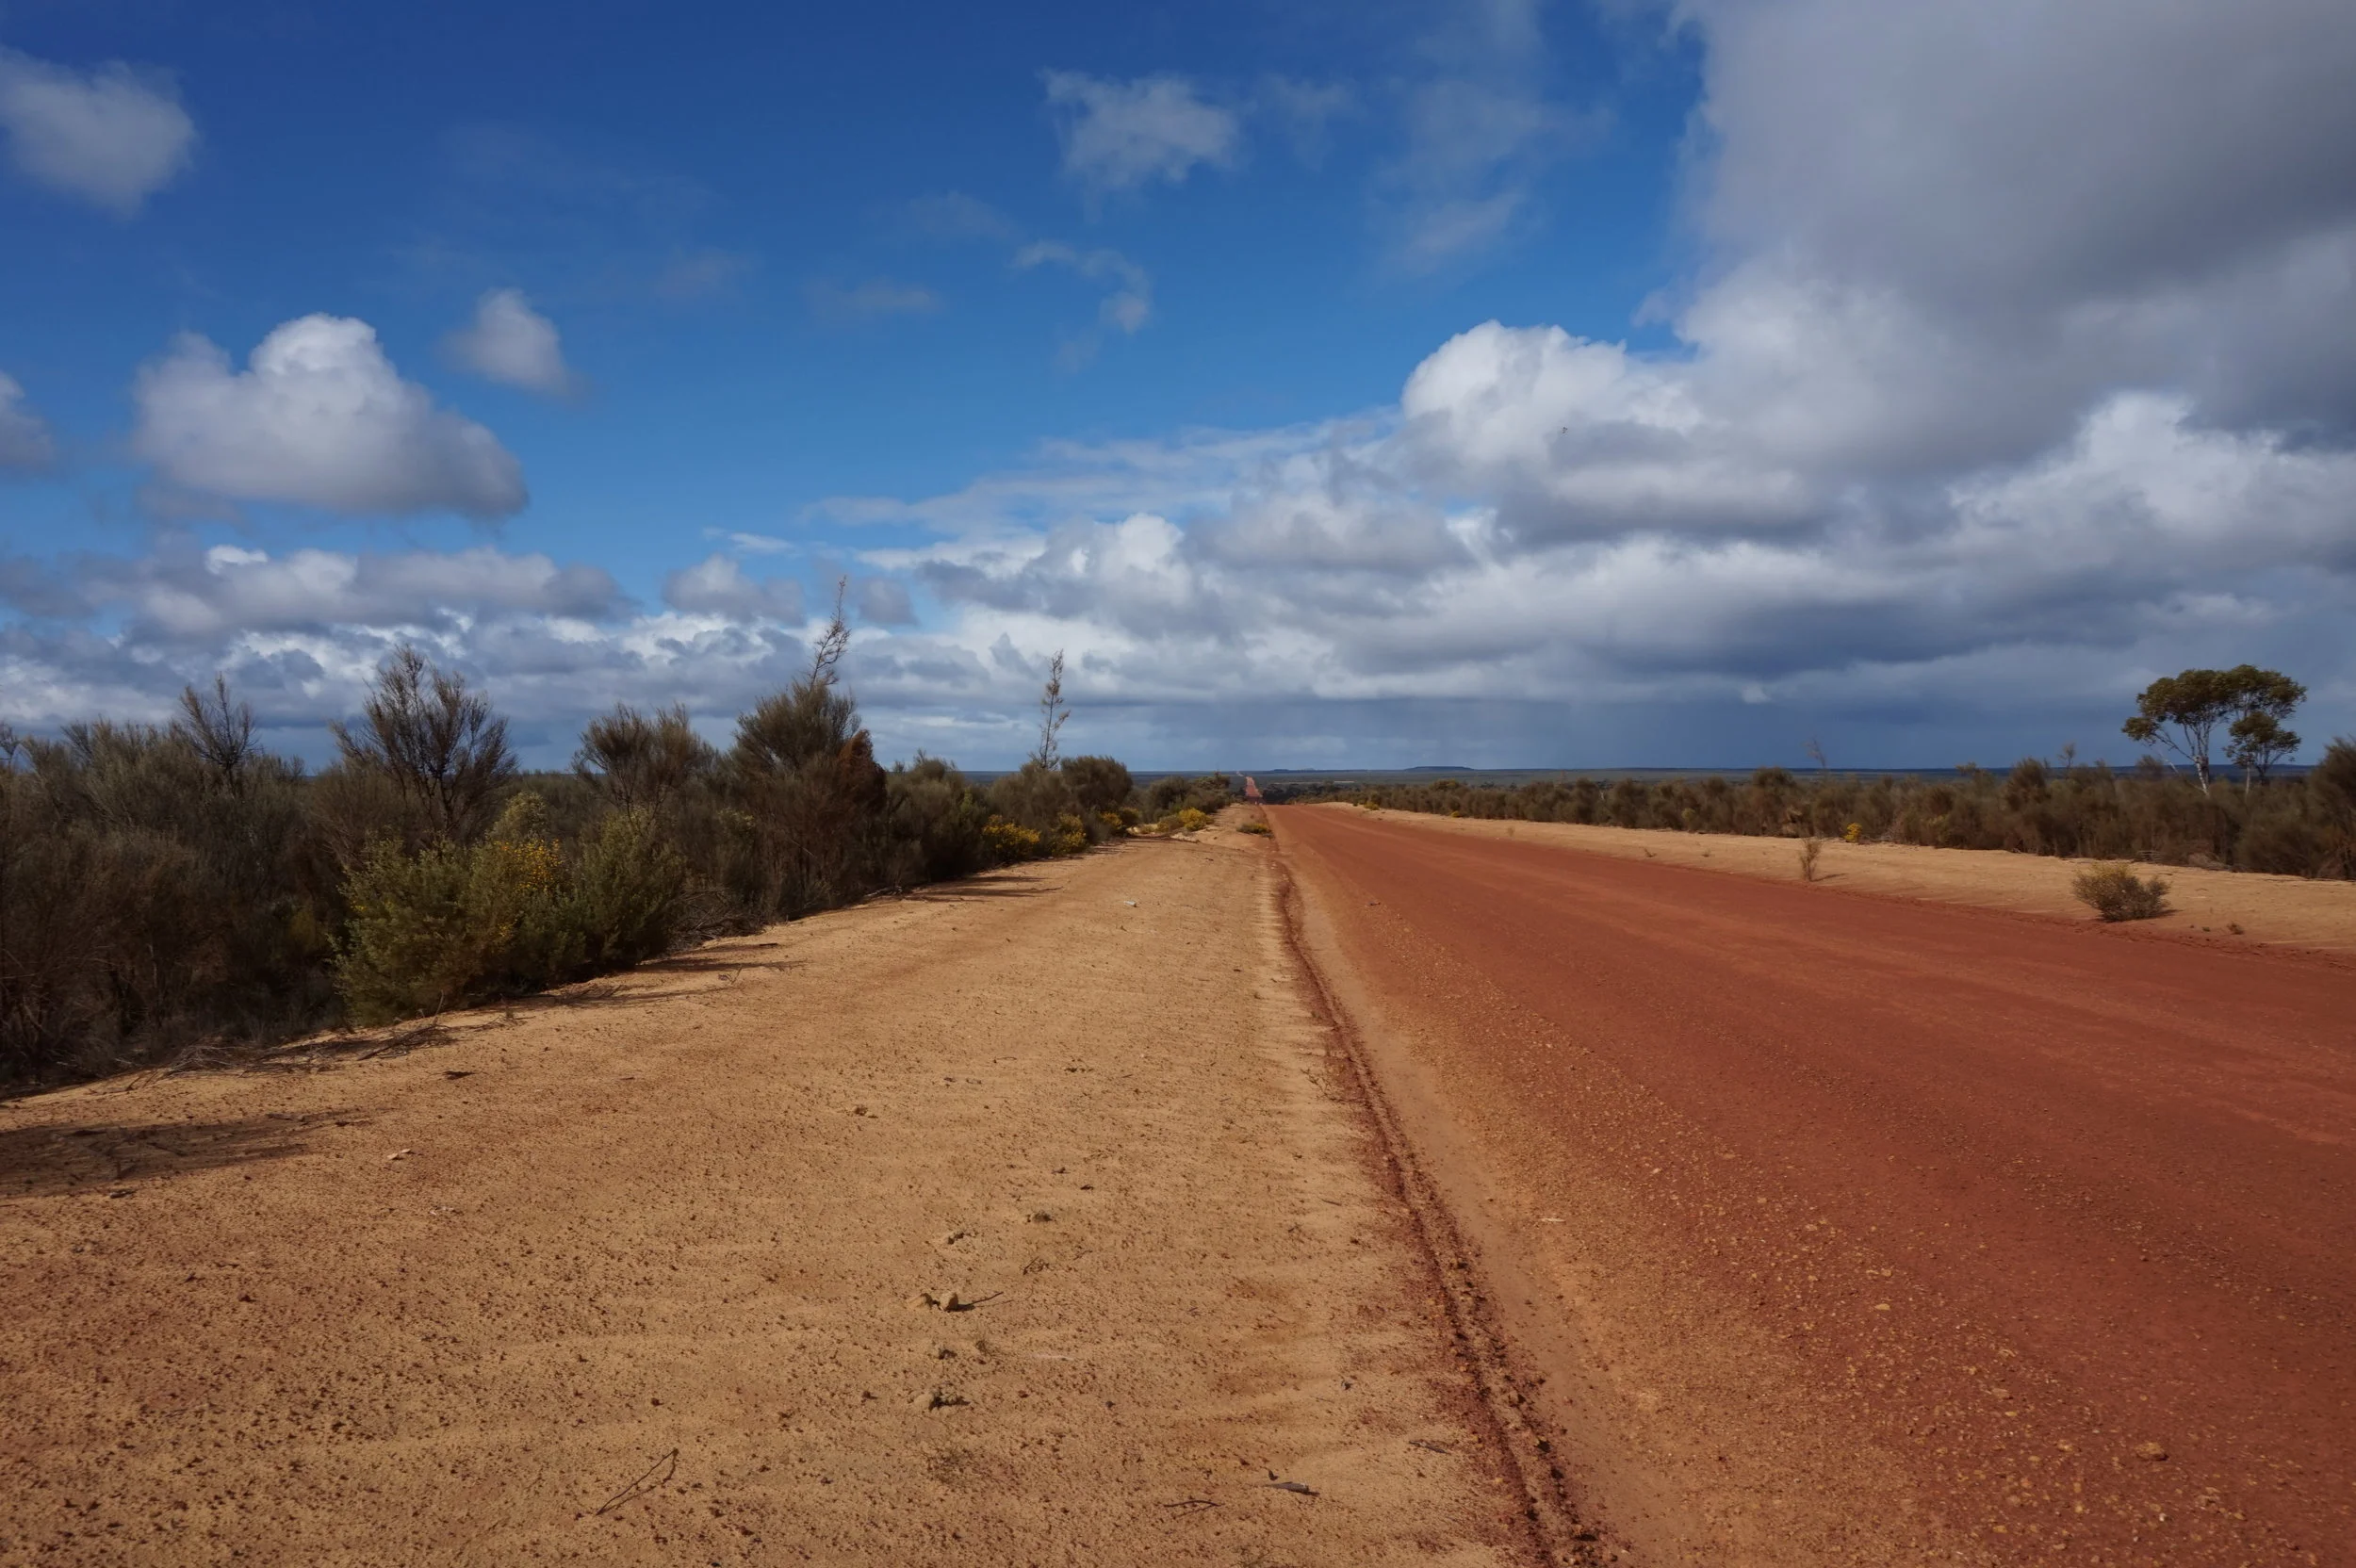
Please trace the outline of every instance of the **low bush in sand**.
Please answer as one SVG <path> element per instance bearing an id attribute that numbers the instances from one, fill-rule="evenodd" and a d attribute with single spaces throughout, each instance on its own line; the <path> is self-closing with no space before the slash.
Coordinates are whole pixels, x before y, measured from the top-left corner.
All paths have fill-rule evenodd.
<path id="1" fill-rule="evenodd" d="M 992 815 L 984 827 L 984 841 L 998 860 L 1008 862 L 1038 858 L 1044 853 L 1042 836 L 1039 831 Z"/>
<path id="2" fill-rule="evenodd" d="M 1271 826 L 1264 821 L 1252 821 L 1241 825 L 1240 831 L 1249 835 L 1273 837 Z"/>
<path id="3" fill-rule="evenodd" d="M 1802 840 L 1798 857 L 1800 872 L 1804 881 L 1812 882 L 1817 879 L 1824 841 L 1812 835 Z"/>
<path id="4" fill-rule="evenodd" d="M 2072 882 L 2072 892 L 2107 923 L 2156 918 L 2170 911 L 2167 899 L 2169 885 L 2163 877 L 2139 877 L 2126 862 L 2105 862 L 2078 873 Z"/>

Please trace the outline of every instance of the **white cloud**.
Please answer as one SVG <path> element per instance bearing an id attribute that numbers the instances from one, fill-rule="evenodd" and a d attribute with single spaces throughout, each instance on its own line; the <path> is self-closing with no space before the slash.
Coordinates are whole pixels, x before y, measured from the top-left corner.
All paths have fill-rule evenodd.
<path id="1" fill-rule="evenodd" d="M 246 371 L 236 370 L 225 353 L 203 337 L 185 335 L 166 354 L 141 369 L 133 387 L 138 415 L 132 449 L 172 484 L 235 500 L 278 501 L 352 514 L 399 514 L 446 509 L 483 521 L 519 511 L 527 500 L 520 466 L 487 429 L 435 405 L 424 388 L 401 379 L 367 322 L 315 314 L 280 325 L 254 350 Z"/>
<path id="2" fill-rule="evenodd" d="M 0 128 L 7 132 L 10 158 L 21 172 L 39 182 L 126 218 L 189 164 L 197 130 L 168 80 L 114 62 L 83 74 L 0 47 Z"/>
<path id="3" fill-rule="evenodd" d="M 907 584 L 891 578 L 870 577 L 859 579 L 853 591 L 852 607 L 860 619 L 872 625 L 891 627 L 913 625 L 916 619 Z"/>
<path id="4" fill-rule="evenodd" d="M 0 469 L 36 469 L 47 466 L 56 457 L 56 443 L 46 421 L 31 407 L 19 383 L 0 372 Z"/>
<path id="5" fill-rule="evenodd" d="M 584 384 L 564 361 L 560 335 L 552 321 L 533 309 L 521 290 L 510 287 L 489 290 L 479 299 L 471 323 L 445 339 L 446 351 L 456 364 L 486 380 L 553 398 L 578 397 Z"/>
<path id="6" fill-rule="evenodd" d="M 1065 267 L 1088 281 L 1110 286 L 1099 302 L 1096 330 L 1067 341 L 1060 358 L 1067 368 L 1076 369 L 1092 360 L 1106 331 L 1133 336 L 1151 320 L 1153 307 L 1152 279 L 1144 269 L 1120 253 L 1106 248 L 1084 252 L 1058 241 L 1036 241 L 1016 252 L 1013 265 L 1022 271 L 1044 266 Z"/>
<path id="7" fill-rule="evenodd" d="M 1052 70 L 1045 74 L 1046 95 L 1062 143 L 1064 172 L 1094 192 L 1130 191 L 1158 181 L 1179 184 L 1198 166 L 1231 167 L 1243 151 L 1241 122 L 1235 112 L 1203 100 L 1194 84 L 1180 75 L 1153 75 L 1124 82 Z"/>
<path id="8" fill-rule="evenodd" d="M 2356 47 L 2356 12 L 2297 0 L 2252 0 L 2231 17 L 2192 0 L 1917 4 L 1898 27 L 1878 0 L 1695 0 L 1678 12 L 1701 49 L 1705 94 L 1693 199 L 1706 253 L 1655 309 L 1674 341 L 1651 352 L 1541 324 L 1468 326 L 1408 370 L 1394 406 L 1268 431 L 1184 431 L 1165 441 L 1044 444 L 1030 464 L 934 497 L 829 501 L 825 517 L 930 531 L 929 541 L 859 552 L 860 568 L 928 595 L 923 629 L 863 618 L 849 671 L 879 728 L 1010 759 L 1043 654 L 1067 647 L 1082 719 L 1139 760 L 1202 765 L 1249 743 L 1268 759 L 1746 761 L 1820 731 L 1842 762 L 1946 762 L 2075 741 L 2121 760 L 2119 717 L 2153 672 L 2245 659 L 2287 668 L 2316 694 L 2299 727 L 2320 738 L 2356 722 L 2356 140 L 2331 80 Z M 712 711 L 801 657 L 769 595 L 728 556 L 675 576 L 667 612 L 602 621 L 484 606 L 438 632 L 496 673 L 519 712 L 687 693 Z M 0 643 L 0 690 L 27 712 L 62 692 L 148 691 L 169 661 L 135 629 L 127 639 Z M 1150 290 L 1117 253 L 1041 245 L 1023 264 L 1071 269 L 1151 315 Z M 386 631 L 308 633 L 249 634 L 244 658 L 352 662 Z M 1526 165 L 1481 155 L 1455 163 L 1472 201 L 1528 188 Z M 0 589 L 57 614 L 101 580 L 59 583 L 8 566 Z M 1529 13 L 1493 7 L 1493 42 Z M 1108 298 L 1097 331 L 1126 330 Z M 1437 61 L 1470 79 L 1472 56 Z"/>
<path id="9" fill-rule="evenodd" d="M 1539 189 L 1546 173 L 1571 153 L 1594 139 L 1605 122 L 1598 110 L 1579 111 L 1547 95 L 1542 78 L 1548 53 L 1534 6 L 1513 0 L 1449 10 L 1446 23 L 1423 41 L 1427 73 L 1402 89 L 1403 150 L 1379 173 L 1375 189 L 1390 241 L 1390 263 L 1406 273 L 1425 274 L 1476 258 L 1531 227 L 1541 208 Z"/>
<path id="10" fill-rule="evenodd" d="M 805 615 L 804 593 L 798 580 L 777 577 L 757 581 L 749 578 L 734 559 L 716 553 L 697 564 L 670 573 L 665 579 L 663 596 L 665 603 L 678 612 L 739 619 L 799 623 Z"/>
<path id="11" fill-rule="evenodd" d="M 812 313 L 819 320 L 834 324 L 850 324 L 892 317 L 939 313 L 945 305 L 938 292 L 924 286 L 903 284 L 880 276 L 847 287 L 828 280 L 814 280 L 805 287 L 806 299 Z"/>

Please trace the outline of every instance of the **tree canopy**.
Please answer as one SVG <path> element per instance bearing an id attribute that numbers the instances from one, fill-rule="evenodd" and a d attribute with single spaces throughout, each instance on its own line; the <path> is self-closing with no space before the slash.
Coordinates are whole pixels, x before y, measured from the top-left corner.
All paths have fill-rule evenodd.
<path id="1" fill-rule="evenodd" d="M 2301 739 L 2282 724 L 2304 699 L 2306 688 L 2281 673 L 2244 663 L 2229 670 L 2191 669 L 2152 681 L 2137 698 L 2136 712 L 2124 722 L 2122 731 L 2136 742 L 2160 744 L 2190 763 L 2202 792 L 2209 792 L 2212 780 L 2211 746 L 2219 725 L 2228 726 L 2228 760 L 2263 778 L 2273 764 L 2296 750 Z"/>

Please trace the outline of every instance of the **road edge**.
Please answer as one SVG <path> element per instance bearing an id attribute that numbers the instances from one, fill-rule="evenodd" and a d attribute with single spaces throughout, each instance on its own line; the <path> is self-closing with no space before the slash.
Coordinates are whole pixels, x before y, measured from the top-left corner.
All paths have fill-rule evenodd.
<path id="1" fill-rule="evenodd" d="M 1491 1293 L 1453 1216 L 1425 1172 L 1375 1072 L 1363 1037 L 1313 952 L 1303 927 L 1304 902 L 1291 866 L 1280 851 L 1268 857 L 1278 880 L 1278 903 L 1286 947 L 1303 977 L 1313 1018 L 1339 1043 L 1338 1054 L 1348 1060 L 1360 1102 L 1382 1144 L 1383 1176 L 1409 1217 L 1415 1240 L 1438 1286 L 1452 1341 L 1471 1379 L 1481 1418 L 1523 1502 L 1518 1514 L 1533 1559 L 1553 1568 L 1600 1568 L 1608 1562 L 1602 1532 L 1574 1504 L 1553 1438 L 1538 1425 L 1513 1364 L 1506 1336 L 1490 1304 Z"/>

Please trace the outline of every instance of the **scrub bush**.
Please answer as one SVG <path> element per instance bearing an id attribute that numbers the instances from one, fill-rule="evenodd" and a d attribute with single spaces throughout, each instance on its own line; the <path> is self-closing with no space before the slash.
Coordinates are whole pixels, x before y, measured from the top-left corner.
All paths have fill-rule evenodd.
<path id="1" fill-rule="evenodd" d="M 488 697 L 408 647 L 388 659 L 354 724 L 335 727 L 337 760 L 315 776 L 255 743 L 254 714 L 221 682 L 184 694 L 182 717 L 167 727 L 92 723 L 29 739 L 0 727 L 0 1084 L 52 1081 L 172 1055 L 192 1046 L 270 1043 L 337 1021 L 379 1022 L 515 995 L 644 961 L 695 937 L 743 929 L 1008 861 L 1077 852 L 1136 819 L 1126 768 L 1103 757 L 1029 768 L 992 788 L 1020 814 L 1001 813 L 947 762 L 925 757 L 886 772 L 835 670 L 849 635 L 838 614 L 803 677 L 745 712 L 725 755 L 699 737 L 684 710 L 614 709 L 588 722 L 571 773 L 520 776 Z"/>
<path id="2" fill-rule="evenodd" d="M 2122 862 L 2103 862 L 2081 872 L 2072 880 L 2073 894 L 2093 908 L 2103 922 L 2119 922 L 2156 918 L 2170 911 L 2166 899 L 2169 883 L 2159 877 L 2144 878 L 2136 875 L 2130 865 Z"/>

